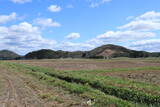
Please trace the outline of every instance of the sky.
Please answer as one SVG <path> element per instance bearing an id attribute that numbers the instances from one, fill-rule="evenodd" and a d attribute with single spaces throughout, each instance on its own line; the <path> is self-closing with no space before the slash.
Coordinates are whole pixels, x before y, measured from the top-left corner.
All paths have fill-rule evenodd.
<path id="1" fill-rule="evenodd" d="M 130 49 L 140 50 L 152 52 L 160 52 L 160 10 L 159 3 L 160 5 L 160 0 L 0 0 L 0 50 L 7 49 L 18 53 L 23 55 L 31 51 L 42 49 L 63 50 L 67 51 L 88 50 L 94 49 L 96 47 L 106 44 L 111 44 L 120 45 L 126 47 Z"/>

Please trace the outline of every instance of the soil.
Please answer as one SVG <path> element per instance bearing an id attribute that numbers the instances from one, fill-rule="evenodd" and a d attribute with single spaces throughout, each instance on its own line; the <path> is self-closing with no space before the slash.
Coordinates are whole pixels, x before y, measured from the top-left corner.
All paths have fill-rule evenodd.
<path id="1" fill-rule="evenodd" d="M 17 76 L 11 74 L 5 70 L 1 70 L 1 78 L 2 76 L 4 83 L 5 81 L 5 86 L 3 87 L 5 90 L 6 91 L 2 93 L 4 93 L 3 96 L 0 97 L 1 98 L 0 101 L 0 105 L 3 107 L 32 107 L 36 106 L 39 107 L 43 107 L 42 101 L 41 101 L 33 90 L 25 85 L 24 84 L 20 78 L 17 78 Z"/>
<path id="2" fill-rule="evenodd" d="M 128 72 L 120 72 L 106 73 L 101 75 L 103 75 L 115 77 L 119 77 L 125 79 L 129 79 L 137 81 L 146 82 L 155 84 L 160 85 L 160 71 L 156 70 L 154 71 L 134 71 L 130 72 L 132 71 Z"/>
<path id="3" fill-rule="evenodd" d="M 131 60 L 133 59 L 129 60 L 95 60 L 79 59 L 59 59 L 57 60 L 27 60 L 13 61 L 15 62 L 27 64 L 39 66 L 42 66 L 52 68 L 58 70 L 99 70 L 115 68 L 133 68 L 138 67 L 155 66 L 160 66 L 160 61 L 152 61 L 136 60 Z"/>
<path id="4" fill-rule="evenodd" d="M 63 91 L 64 90 L 57 87 L 50 86 L 46 86 L 42 84 L 39 84 L 38 80 L 36 81 L 31 77 L 26 75 L 5 69 L 2 67 L 0 67 L 0 107 L 88 107 L 88 105 L 86 105 L 87 101 L 87 99 L 83 99 L 75 95 L 73 95 L 67 92 Z M 47 94 L 50 96 L 51 94 L 54 98 L 55 99 L 50 100 L 46 98 L 43 96 L 40 97 L 40 94 Z"/>

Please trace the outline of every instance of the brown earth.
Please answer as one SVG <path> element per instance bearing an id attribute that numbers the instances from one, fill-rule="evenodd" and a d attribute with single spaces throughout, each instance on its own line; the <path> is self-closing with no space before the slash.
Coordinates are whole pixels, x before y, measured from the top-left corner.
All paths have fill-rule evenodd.
<path id="1" fill-rule="evenodd" d="M 98 60 L 76 59 L 60 59 L 56 60 L 27 60 L 13 61 L 15 62 L 27 64 L 39 66 L 42 66 L 52 68 L 58 70 L 101 70 L 115 68 L 133 68 L 138 67 L 155 66 L 160 66 L 160 61 L 154 60 L 156 61 L 152 60 L 151 61 L 149 60 L 142 60 L 138 59 L 134 60 L 136 59 L 119 60 Z"/>
<path id="2" fill-rule="evenodd" d="M 130 72 L 132 71 L 128 72 L 116 72 L 110 73 L 100 74 L 103 75 L 115 77 L 117 77 L 125 79 L 129 79 L 137 81 L 146 82 L 155 84 L 160 85 L 160 71 L 156 70 L 154 71 L 134 71 Z"/>
<path id="3" fill-rule="evenodd" d="M 46 86 L 42 84 L 39 84 L 39 83 L 38 79 L 37 81 L 28 75 L 28 76 L 23 74 L 14 72 L 6 69 L 2 67 L 0 67 L 0 107 L 87 107 L 86 102 L 88 101 L 85 99 L 83 99 L 77 96 L 64 91 L 64 90 L 57 87 L 50 86 Z M 48 97 L 52 96 L 54 98 L 50 99 Z"/>
<path id="4" fill-rule="evenodd" d="M 35 92 L 35 91 L 28 87 L 29 86 L 24 85 L 24 83 L 21 79 L 16 76 L 12 74 L 11 74 L 5 70 L 1 69 L 1 78 L 2 76 L 4 83 L 5 81 L 5 84 L 3 88 L 4 88 L 4 93 L 2 97 L 1 95 L 0 104 L 3 107 L 23 107 L 23 106 L 25 107 L 30 106 L 34 107 L 35 106 L 39 107 L 43 107 L 43 103 L 42 102 L 38 97 Z"/>

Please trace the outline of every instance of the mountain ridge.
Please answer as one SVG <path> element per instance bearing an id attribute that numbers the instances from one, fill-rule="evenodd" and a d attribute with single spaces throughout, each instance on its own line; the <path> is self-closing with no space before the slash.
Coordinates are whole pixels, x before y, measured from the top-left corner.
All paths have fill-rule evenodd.
<path id="1" fill-rule="evenodd" d="M 99 47 L 93 49 L 89 51 L 76 51 L 72 52 L 59 50 L 60 51 L 49 50 L 51 49 L 46 50 L 48 49 L 43 49 L 31 52 L 30 52 L 24 56 L 27 59 L 49 59 L 54 58 L 52 59 L 63 58 L 101 58 L 108 59 L 114 57 L 128 57 L 132 58 L 147 57 L 160 57 L 160 52 L 154 53 L 143 51 L 138 51 L 125 48 L 126 47 L 110 44 L 106 44 L 108 45 L 103 45 Z M 48 58 L 50 54 L 52 55 L 55 54 L 53 55 L 55 56 Z M 37 54 L 38 54 L 38 56 L 34 55 Z M 42 52 L 43 50 L 43 54 Z M 48 56 L 47 54 L 48 52 Z M 54 54 L 51 54 L 52 53 Z"/>
<path id="2" fill-rule="evenodd" d="M 0 59 L 50 59 L 67 58 L 97 58 L 95 59 L 101 58 L 108 59 L 118 57 L 127 57 L 132 58 L 149 57 L 160 57 L 160 52 L 154 52 L 138 51 L 129 49 L 122 46 L 115 45 L 111 44 L 106 44 L 108 45 L 103 45 L 99 47 L 93 49 L 89 51 L 74 51 L 74 52 L 59 50 L 57 51 L 49 49 L 42 49 L 30 52 L 23 56 L 21 56 L 17 54 L 14 52 L 8 50 L 4 50 L 0 51 Z"/>

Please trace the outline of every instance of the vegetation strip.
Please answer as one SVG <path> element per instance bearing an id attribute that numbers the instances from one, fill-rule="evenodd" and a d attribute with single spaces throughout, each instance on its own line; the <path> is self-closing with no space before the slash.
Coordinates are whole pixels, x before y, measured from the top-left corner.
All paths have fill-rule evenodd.
<path id="1" fill-rule="evenodd" d="M 68 82 L 72 82 L 84 84 L 88 84 L 92 87 L 101 91 L 107 94 L 117 96 L 115 97 L 123 98 L 121 99 L 132 101 L 141 103 L 145 103 L 149 105 L 158 105 L 156 106 L 160 105 L 160 96 L 155 96 L 144 93 L 139 91 L 133 90 L 122 88 L 112 86 L 108 86 L 104 84 L 103 84 L 98 81 L 83 80 L 79 78 L 70 77 L 58 75 L 51 73 L 44 73 L 53 77 L 57 77 L 58 78 L 64 80 Z"/>
<path id="2" fill-rule="evenodd" d="M 121 72 L 134 71 L 142 71 L 146 70 L 150 71 L 148 70 L 156 71 L 160 70 L 160 67 L 156 66 L 147 66 L 149 67 L 144 67 L 130 68 L 111 68 L 104 70 L 81 70 L 73 71 L 75 70 L 71 71 L 67 71 L 70 72 L 79 72 L 83 73 L 81 72 L 86 73 L 93 73 L 94 74 L 101 73 L 105 72 L 103 73 L 114 72 Z"/>
<path id="3" fill-rule="evenodd" d="M 52 72 L 49 70 L 42 68 L 33 67 L 29 66 L 27 66 L 25 67 L 33 71 L 34 72 L 41 72 L 51 76 L 56 77 L 60 79 L 65 80 L 69 82 L 81 83 L 82 84 L 87 84 L 96 89 L 101 90 L 101 91 L 107 93 L 105 94 L 113 95 L 117 97 L 122 98 L 122 99 L 132 101 L 146 104 L 150 105 L 154 104 L 152 105 L 159 106 L 160 104 L 160 96 L 151 95 L 146 93 L 135 90 L 132 90 L 130 89 L 117 87 L 105 84 L 99 81 L 92 79 L 92 80 L 85 78 L 87 79 L 82 78 L 78 78 L 73 76 L 64 75 L 56 73 L 57 72 Z"/>

